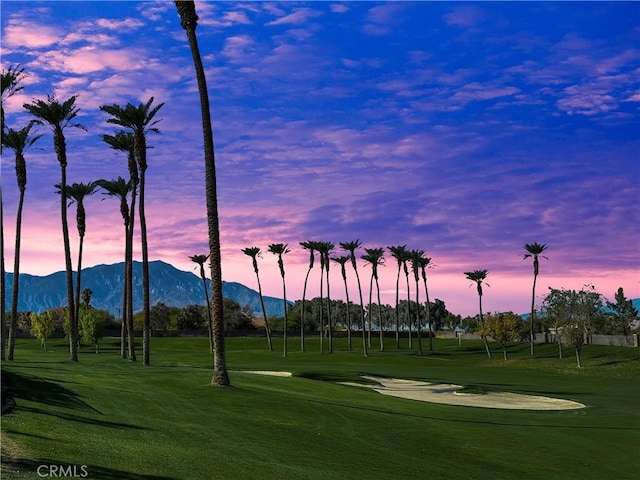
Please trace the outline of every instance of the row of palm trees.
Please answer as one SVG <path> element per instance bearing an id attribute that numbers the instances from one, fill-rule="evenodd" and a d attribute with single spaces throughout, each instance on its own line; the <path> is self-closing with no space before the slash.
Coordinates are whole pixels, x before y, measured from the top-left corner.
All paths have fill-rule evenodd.
<path id="1" fill-rule="evenodd" d="M 359 239 L 354 241 L 340 243 L 340 248 L 347 254 L 339 256 L 331 256 L 336 244 L 330 242 L 318 241 L 311 241 L 300 242 L 300 246 L 309 253 L 309 265 L 304 280 L 300 329 L 301 351 L 305 352 L 305 302 L 308 279 L 311 271 L 314 267 L 317 252 L 320 262 L 320 298 L 323 299 L 323 283 L 326 277 L 327 325 L 325 330 L 322 302 L 320 308 L 320 351 L 323 352 L 326 332 L 329 353 L 333 352 L 329 274 L 331 261 L 340 265 L 346 296 L 346 305 L 350 303 L 346 271 L 346 264 L 350 262 L 356 278 L 360 300 L 360 329 L 362 333 L 363 354 L 367 357 L 367 346 L 371 347 L 372 307 L 373 286 L 375 282 L 379 320 L 381 308 L 378 267 L 384 263 L 385 248 L 365 248 L 365 253 L 359 257 L 367 264 L 371 265 L 371 273 L 369 291 L 369 320 L 365 326 L 364 304 L 362 294 L 362 288 L 358 272 L 356 251 L 363 245 Z M 421 277 L 425 294 L 425 321 L 429 329 L 429 350 L 433 349 L 433 333 L 430 318 L 430 304 L 427 280 L 427 268 L 433 268 L 432 258 L 425 256 L 424 250 L 408 250 L 406 244 L 386 247 L 388 251 L 397 263 L 395 323 L 396 347 L 400 346 L 399 294 L 400 290 L 400 277 L 403 270 L 406 279 L 407 305 L 411 305 L 409 274 L 409 265 L 415 282 L 415 305 L 420 305 L 419 294 L 419 281 Z M 531 354 L 534 354 L 533 323 L 535 319 L 535 287 L 539 269 L 539 258 L 546 249 L 546 244 L 533 243 L 525 245 L 524 259 L 534 258 L 534 279 L 532 295 L 532 308 L 530 320 L 530 332 Z M 290 251 L 287 244 L 269 244 L 267 251 L 277 255 L 283 285 L 284 317 L 284 332 L 285 338 L 283 356 L 287 356 L 287 316 L 286 287 L 283 256 Z M 257 259 L 262 253 L 260 247 L 243 248 L 242 252 L 251 257 L 253 267 L 257 280 L 269 350 L 273 351 L 268 321 L 264 306 Z M 479 318 L 481 327 L 484 323 L 482 306 L 483 286 L 487 286 L 488 269 L 464 272 L 466 278 L 476 284 L 479 301 Z M 422 353 L 420 308 L 416 308 L 415 320 L 408 323 L 408 334 L 409 348 L 412 348 L 412 324 L 415 323 L 418 352 Z M 348 348 L 352 350 L 351 325 L 350 313 L 347 307 L 347 338 Z M 380 351 L 384 351 L 383 329 L 379 327 Z M 491 356 L 487 338 L 483 335 L 487 355 Z"/>

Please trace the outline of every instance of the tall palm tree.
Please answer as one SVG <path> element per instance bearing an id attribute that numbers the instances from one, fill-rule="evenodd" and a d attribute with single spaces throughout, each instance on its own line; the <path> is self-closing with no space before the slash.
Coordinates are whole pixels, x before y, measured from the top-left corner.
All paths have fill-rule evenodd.
<path id="1" fill-rule="evenodd" d="M 371 281 L 375 281 L 377 293 L 378 321 L 380 345 L 380 350 L 384 352 L 383 327 L 383 321 L 381 311 L 380 291 L 378 277 L 378 267 L 384 264 L 384 248 L 365 248 L 366 254 L 361 256 L 364 261 L 372 265 Z M 371 297 L 372 283 L 370 289 L 369 312 L 369 346 L 371 346 L 371 334 L 372 314 Z"/>
<path id="2" fill-rule="evenodd" d="M 530 352 L 533 357 L 534 354 L 534 323 L 536 315 L 535 304 L 535 293 L 537 277 L 539 272 L 539 256 L 543 256 L 543 258 L 549 259 L 541 254 L 547 249 L 547 244 L 541 244 L 537 243 L 525 244 L 524 248 L 527 252 L 522 259 L 533 258 L 534 279 L 533 281 L 532 296 L 530 320 L 529 324 L 530 342 Z"/>
<path id="3" fill-rule="evenodd" d="M 81 287 L 82 262 L 83 246 L 86 229 L 86 213 L 84 203 L 85 198 L 94 194 L 98 186 L 93 181 L 86 184 L 82 183 L 74 183 L 66 187 L 66 194 L 71 204 L 75 202 L 77 207 L 76 216 L 77 226 L 79 237 L 79 245 L 76 284 L 75 304 L 76 310 L 76 318 L 79 318 L 80 297 Z M 61 185 L 57 184 L 56 187 L 61 195 Z"/>
<path id="4" fill-rule="evenodd" d="M 391 254 L 392 257 L 396 259 L 398 268 L 397 270 L 396 289 L 395 317 L 396 343 L 396 347 L 400 349 L 400 342 L 399 307 L 399 288 L 400 274 L 402 266 L 408 259 L 409 251 L 408 253 L 406 243 L 405 245 L 395 246 L 388 246 L 387 248 Z"/>
<path id="5" fill-rule="evenodd" d="M 250 247 L 242 250 L 242 252 L 251 257 L 254 270 L 257 279 L 258 289 L 265 328 L 267 339 L 269 351 L 273 351 L 273 349 L 267 315 L 266 314 L 266 309 L 264 303 L 260 280 L 259 276 L 259 272 L 257 260 L 258 257 L 261 257 L 261 251 L 259 247 Z"/>
<path id="6" fill-rule="evenodd" d="M 410 260 L 412 271 L 413 271 L 416 289 L 416 332 L 418 343 L 418 353 L 422 355 L 421 328 L 420 310 L 419 295 L 419 272 L 424 259 L 424 250 L 411 250 L 410 255 Z"/>
<path id="7" fill-rule="evenodd" d="M 331 257 L 331 260 L 339 264 L 341 268 L 341 274 L 344 282 L 346 298 L 346 310 L 347 330 L 348 350 L 352 350 L 351 322 L 350 315 L 350 304 L 346 273 L 346 263 L 349 262 L 351 257 L 348 254 L 343 256 L 335 257 Z"/>
<path id="8" fill-rule="evenodd" d="M 477 270 L 466 272 L 464 273 L 467 279 L 470 280 L 476 284 L 478 294 L 479 298 L 479 312 L 481 327 L 481 331 L 484 332 L 484 321 L 482 309 L 483 284 L 489 286 L 486 282 L 486 278 L 488 274 L 488 270 L 484 269 L 482 270 Z M 491 352 L 489 348 L 487 340 L 485 335 L 483 334 L 482 338 L 483 338 L 487 355 L 491 358 Z"/>
<path id="9" fill-rule="evenodd" d="M 153 120 L 164 103 L 151 107 L 155 97 L 151 97 L 146 103 L 135 106 L 129 102 L 124 108 L 116 104 L 108 105 L 102 105 L 100 109 L 110 115 L 106 122 L 118 125 L 129 130 L 134 136 L 134 150 L 139 172 L 139 214 L 142 254 L 143 292 L 143 365 L 150 365 L 150 299 L 149 276 L 148 244 L 146 223 L 145 204 L 145 191 L 147 163 L 147 133 L 161 133 L 156 126 L 161 120 Z"/>
<path id="10" fill-rule="evenodd" d="M 413 349 L 412 330 L 411 310 L 410 289 L 409 270 L 408 265 L 410 262 L 410 252 L 407 252 L 407 257 L 403 260 L 402 265 L 405 277 L 407 290 L 407 307 L 406 316 L 408 328 L 408 345 L 409 349 Z"/>
<path id="11" fill-rule="evenodd" d="M 333 345 L 331 305 L 330 288 L 329 274 L 330 270 L 330 256 L 331 252 L 334 248 L 334 244 L 330 242 L 317 242 L 317 249 L 321 258 L 321 277 L 323 269 L 326 273 L 327 295 L 327 330 L 329 353 L 333 353 Z M 322 329 L 321 331 L 321 348 L 322 346 Z"/>
<path id="12" fill-rule="evenodd" d="M 110 180 L 99 179 L 95 183 L 104 190 L 106 195 L 116 198 L 120 201 L 120 211 L 123 219 L 125 230 L 125 287 L 123 291 L 122 325 L 126 327 L 127 333 L 128 357 L 130 361 L 136 361 L 133 321 L 133 296 L 131 272 L 129 265 L 132 260 L 132 243 L 129 235 L 131 219 L 127 197 L 132 189 L 132 184 L 121 177 L 116 178 L 118 179 Z M 121 356 L 125 357 L 123 353 L 125 341 L 123 334 L 121 340 Z"/>
<path id="13" fill-rule="evenodd" d="M 61 216 L 65 258 L 68 307 L 68 313 L 70 321 L 70 331 L 69 340 L 71 361 L 78 361 L 77 347 L 78 343 L 78 319 L 76 318 L 73 285 L 73 270 L 71 256 L 67 215 L 67 198 L 66 191 L 67 185 L 66 178 L 67 156 L 66 140 L 64 133 L 65 129 L 69 127 L 79 128 L 85 130 L 87 129 L 81 124 L 73 122 L 80 110 L 75 103 L 78 95 L 75 95 L 60 103 L 54 96 L 48 96 L 46 101 L 42 100 L 34 100 L 29 104 L 24 104 L 23 107 L 36 118 L 35 123 L 49 125 L 53 131 L 54 149 L 61 168 Z"/>
<path id="14" fill-rule="evenodd" d="M 0 154 L 2 153 L 3 145 L 3 140 L 5 133 L 5 122 L 4 101 L 25 87 L 19 85 L 24 76 L 24 69 L 19 66 L 10 66 L 6 69 L 2 69 L 0 76 L 0 85 L 1 89 L 0 102 Z M 4 251 L 3 202 L 2 187 L 0 184 L 0 306 L 0 360 L 5 360 L 6 354 L 6 336 L 7 338 L 5 313 L 6 295 L 5 274 Z"/>
<path id="15" fill-rule="evenodd" d="M 226 362 L 224 338 L 224 321 L 222 284 L 219 219 L 218 214 L 215 157 L 213 137 L 211 125 L 210 110 L 206 77 L 199 50 L 196 32 L 198 18 L 193 1 L 176 1 L 175 4 L 181 20 L 181 26 L 185 29 L 193 59 L 200 99 L 203 133 L 205 172 L 208 232 L 210 251 L 213 327 L 214 335 L 214 372 L 212 384 L 222 386 L 230 384 L 226 366 Z"/>
<path id="16" fill-rule="evenodd" d="M 204 291 L 207 310 L 207 324 L 209 339 L 210 349 L 210 353 L 213 353 L 213 340 L 211 318 L 211 309 L 209 300 L 208 289 L 206 283 L 206 278 L 204 266 L 205 262 L 208 260 L 209 256 L 208 254 L 200 254 L 198 255 L 194 255 L 189 257 L 191 261 L 192 261 L 199 265 L 200 276 L 203 284 Z"/>
<path id="17" fill-rule="evenodd" d="M 355 252 L 362 244 L 359 239 L 348 242 L 341 242 L 340 247 L 344 250 L 349 252 L 352 266 L 356 276 L 359 294 L 360 306 L 360 314 L 363 349 L 363 353 L 365 357 L 368 356 L 367 350 L 366 339 L 365 326 L 364 307 L 360 280 L 357 268 L 357 264 Z"/>
<path id="18" fill-rule="evenodd" d="M 18 187 L 20 193 L 16 221 L 14 265 L 13 285 L 11 307 L 11 315 L 9 327 L 8 344 L 8 359 L 13 361 L 14 357 L 15 342 L 18 308 L 18 297 L 20 266 L 21 229 L 22 219 L 22 213 L 27 180 L 27 173 L 26 162 L 24 156 L 24 152 L 36 142 L 42 135 L 31 135 L 30 131 L 33 127 L 33 123 L 31 123 L 20 130 L 7 129 L 2 138 L 3 145 L 15 152 L 15 168 Z M 3 303 L 0 308 L 5 309 L 5 305 Z"/>
<path id="19" fill-rule="evenodd" d="M 301 322 L 301 329 L 300 333 L 301 341 L 301 352 L 305 352 L 305 339 L 304 335 L 305 315 L 305 303 L 307 286 L 308 280 L 310 273 L 314 266 L 315 260 L 315 254 L 317 242 L 313 241 L 308 241 L 304 242 L 300 242 L 300 246 L 305 250 L 309 251 L 309 264 L 307 272 L 305 278 L 303 289 L 302 305 Z"/>
<path id="20" fill-rule="evenodd" d="M 433 331 L 431 322 L 430 309 L 431 311 L 427 282 L 427 278 L 426 269 L 431 266 L 431 257 L 425 257 L 421 259 L 420 264 L 421 275 L 423 282 L 425 290 L 426 302 L 426 321 L 428 325 L 429 329 L 429 348 L 431 352 L 433 349 Z"/>
<path id="21" fill-rule="evenodd" d="M 285 273 L 283 259 L 283 255 L 289 253 L 290 251 L 287 244 L 277 243 L 279 244 L 270 244 L 268 247 L 268 251 L 278 256 L 278 262 L 283 284 L 283 299 L 284 315 L 283 338 L 284 339 L 283 356 L 287 357 L 287 331 L 288 325 L 286 292 Z"/>
<path id="22" fill-rule="evenodd" d="M 124 267 L 123 312 L 127 312 L 127 302 L 131 304 L 131 313 L 133 310 L 132 304 L 133 300 L 133 238 L 135 226 L 135 213 L 137 190 L 139 182 L 138 168 L 135 157 L 135 151 L 134 136 L 131 132 L 127 132 L 120 130 L 114 135 L 101 135 L 103 141 L 109 145 L 112 149 L 123 152 L 127 154 L 127 163 L 129 171 L 129 182 L 131 190 L 131 200 L 129 203 L 129 214 L 127 223 L 125 243 L 129 247 L 125 249 L 127 253 L 127 258 L 125 258 Z M 121 328 L 121 357 L 126 359 L 125 336 L 126 314 L 123 313 Z"/>

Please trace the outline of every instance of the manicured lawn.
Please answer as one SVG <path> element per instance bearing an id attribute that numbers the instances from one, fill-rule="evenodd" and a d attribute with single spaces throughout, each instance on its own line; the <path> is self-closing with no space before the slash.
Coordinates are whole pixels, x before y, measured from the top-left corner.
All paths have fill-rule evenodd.
<path id="1" fill-rule="evenodd" d="M 306 353 L 300 353 L 298 338 L 290 338 L 289 357 L 282 358 L 281 339 L 274 339 L 275 352 L 267 352 L 264 338 L 227 338 L 227 358 L 232 388 L 210 387 L 211 363 L 207 338 L 153 338 L 151 367 L 119 359 L 116 339 L 106 340 L 99 356 L 83 346 L 78 364 L 70 364 L 65 340 L 50 340 L 50 352 L 42 352 L 36 339 L 18 340 L 15 361 L 3 363 L 3 375 L 17 388 L 17 409 L 2 418 L 3 472 L 3 478 L 40 478 L 35 469 L 41 464 L 85 465 L 91 479 L 224 479 L 599 479 L 637 479 L 640 465 L 640 349 L 586 345 L 583 350 L 583 369 L 577 369 L 570 349 L 560 361 L 554 345 L 539 345 L 534 359 L 528 355 L 528 344 L 510 346 L 510 361 L 504 362 L 497 347 L 493 358 L 487 359 L 480 342 L 462 342 L 435 339 L 434 352 L 419 356 L 405 348 L 396 350 L 388 339 L 386 352 L 378 352 L 376 340 L 368 358 L 364 358 L 357 341 L 353 352 L 345 351 L 345 341 L 337 339 L 334 354 L 318 353 L 318 339 L 308 339 Z M 483 390 L 519 392 L 570 399 L 586 404 L 586 409 L 566 411 L 517 411 L 441 405 L 384 396 L 370 390 L 340 385 L 336 381 L 356 379 L 363 374 L 471 385 Z M 284 370 L 296 373 L 292 378 L 262 376 L 237 372 L 243 370 Z"/>

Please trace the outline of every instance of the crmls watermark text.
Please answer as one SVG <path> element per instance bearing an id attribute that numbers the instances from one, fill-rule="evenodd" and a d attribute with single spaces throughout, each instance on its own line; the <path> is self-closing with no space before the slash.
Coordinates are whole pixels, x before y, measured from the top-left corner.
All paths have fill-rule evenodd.
<path id="1" fill-rule="evenodd" d="M 88 467 L 85 465 L 59 465 L 51 464 L 53 465 L 44 464 L 38 466 L 37 471 L 38 476 L 44 478 L 86 478 L 89 474 Z"/>

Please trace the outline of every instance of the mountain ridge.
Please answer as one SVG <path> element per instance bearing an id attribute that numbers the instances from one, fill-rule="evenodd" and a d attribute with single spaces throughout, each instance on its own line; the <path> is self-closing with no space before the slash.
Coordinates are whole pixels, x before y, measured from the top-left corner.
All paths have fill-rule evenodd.
<path id="1" fill-rule="evenodd" d="M 172 265 L 160 260 L 149 262 L 151 305 L 161 302 L 168 306 L 183 307 L 193 304 L 206 305 L 201 278 L 193 273 L 180 270 Z M 21 273 L 19 279 L 19 293 L 18 310 L 39 313 L 50 308 L 66 306 L 66 272 L 60 271 L 44 276 Z M 92 291 L 91 303 L 95 308 L 107 310 L 118 318 L 122 307 L 124 272 L 124 262 L 112 264 L 100 264 L 82 269 L 82 289 L 89 287 Z M 241 305 L 249 305 L 257 316 L 262 316 L 259 293 L 241 283 L 223 281 L 222 289 L 223 297 L 232 299 Z M 142 262 L 134 261 L 133 269 L 134 311 L 140 311 L 142 307 Z M 264 300 L 267 316 L 282 316 L 284 312 L 282 299 L 265 296 Z M 13 274 L 5 271 L 6 295 L 5 310 L 10 311 L 13 282 Z M 211 281 L 207 278 L 207 289 L 211 288 Z M 76 277 L 75 271 L 73 277 L 75 283 Z"/>

